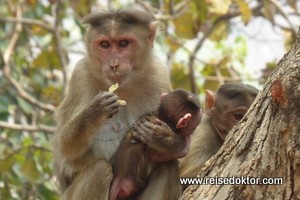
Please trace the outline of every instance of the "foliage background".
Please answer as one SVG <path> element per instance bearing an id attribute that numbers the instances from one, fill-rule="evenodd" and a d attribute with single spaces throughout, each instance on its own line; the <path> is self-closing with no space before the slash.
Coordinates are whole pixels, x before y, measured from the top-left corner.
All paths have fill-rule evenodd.
<path id="1" fill-rule="evenodd" d="M 258 19 L 262 19 L 270 24 L 274 30 L 284 36 L 285 49 L 289 49 L 294 40 L 300 19 L 300 4 L 295 0 L 151 0 L 147 1 L 119 0 L 85 0 L 71 1 L 49 0 L 1 0 L 0 5 L 0 199 L 25 199 L 59 199 L 59 192 L 55 178 L 52 174 L 51 153 L 50 139 L 55 127 L 52 117 L 54 111 L 66 91 L 72 70 L 75 64 L 85 53 L 83 38 L 85 27 L 80 24 L 82 17 L 91 12 L 106 6 L 115 7 L 120 7 L 132 2 L 136 2 L 153 11 L 161 22 L 161 30 L 157 37 L 156 52 L 167 62 L 171 72 L 171 78 L 174 88 L 180 87 L 188 89 L 201 96 L 205 88 L 214 90 L 221 84 L 227 81 L 237 81 L 250 82 L 256 85 L 263 84 L 276 64 L 277 60 L 272 60 L 264 66 L 260 77 L 252 75 L 250 70 L 246 66 L 246 60 L 248 53 L 248 42 L 247 37 L 235 33 L 233 27 L 237 24 L 245 26 Z M 259 60 L 264 55 L 257 55 Z M 150 4 L 155 8 L 150 8 Z"/>

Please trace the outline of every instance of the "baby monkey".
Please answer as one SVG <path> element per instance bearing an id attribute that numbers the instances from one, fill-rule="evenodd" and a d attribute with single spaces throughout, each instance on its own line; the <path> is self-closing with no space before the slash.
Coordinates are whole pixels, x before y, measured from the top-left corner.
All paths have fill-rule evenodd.
<path id="1" fill-rule="evenodd" d="M 132 198 L 140 192 L 146 187 L 150 173 L 154 170 L 157 163 L 151 159 L 151 154 L 153 150 L 133 136 L 133 129 L 130 129 L 120 144 L 111 161 L 114 176 L 110 190 L 110 200 Z M 193 94 L 183 89 L 177 89 L 169 93 L 163 93 L 161 96 L 161 102 L 157 111 L 147 114 L 146 117 L 151 121 L 155 122 L 157 118 L 167 123 L 168 126 L 177 134 L 183 137 L 186 142 L 190 142 L 190 136 L 201 121 L 202 115 L 198 98 Z M 175 165 L 175 172 L 174 176 L 179 176 L 178 163 L 172 161 Z M 170 190 L 180 191 L 180 188 L 174 187 L 175 183 L 170 183 Z"/>

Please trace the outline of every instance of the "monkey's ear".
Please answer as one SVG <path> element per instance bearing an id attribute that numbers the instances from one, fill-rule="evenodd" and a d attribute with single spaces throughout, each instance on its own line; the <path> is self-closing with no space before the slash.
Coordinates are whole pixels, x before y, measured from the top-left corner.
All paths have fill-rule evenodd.
<path id="1" fill-rule="evenodd" d="M 188 113 L 186 114 L 178 120 L 176 127 L 177 129 L 186 127 L 188 123 L 192 116 L 190 113 Z"/>
<path id="2" fill-rule="evenodd" d="M 207 115 L 211 115 L 212 114 L 211 111 L 214 106 L 215 102 L 215 96 L 213 92 L 209 90 L 205 90 L 205 112 Z"/>
<path id="3" fill-rule="evenodd" d="M 153 43 L 155 38 L 156 32 L 158 25 L 158 21 L 154 21 L 153 23 L 152 21 L 149 25 L 149 42 L 150 42 L 152 47 L 153 47 Z"/>

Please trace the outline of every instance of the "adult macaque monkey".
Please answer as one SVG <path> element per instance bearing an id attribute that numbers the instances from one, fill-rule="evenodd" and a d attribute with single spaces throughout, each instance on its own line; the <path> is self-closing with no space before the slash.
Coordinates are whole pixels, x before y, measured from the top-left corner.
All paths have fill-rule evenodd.
<path id="1" fill-rule="evenodd" d="M 148 146 L 136 139 L 133 135 L 133 128 L 131 132 L 130 130 L 123 139 L 117 151 L 112 159 L 112 163 L 114 178 L 111 187 L 109 200 L 122 199 L 135 196 L 145 188 L 148 181 L 149 173 L 155 173 L 155 165 L 164 165 L 164 163 L 153 162 L 151 158 L 152 153 Z M 157 118 L 167 123 L 177 135 L 178 134 L 186 140 L 190 140 L 190 136 L 201 121 L 201 114 L 200 103 L 197 97 L 192 93 L 182 89 L 177 89 L 169 93 L 163 93 L 161 97 L 161 102 L 157 111 L 146 115 L 149 119 L 151 121 L 155 122 Z M 179 199 L 181 192 L 181 187 L 177 181 L 169 185 L 168 193 L 172 193 L 175 199 Z M 178 163 L 171 161 L 170 165 L 174 165 L 174 168 L 178 169 L 177 173 L 171 176 L 179 177 Z"/>
<path id="2" fill-rule="evenodd" d="M 251 105 L 258 93 L 258 90 L 252 86 L 234 82 L 232 83 L 224 83 L 217 91 L 215 96 L 213 92 L 206 90 L 205 109 L 205 113 L 201 122 L 193 134 L 191 144 L 190 150 L 186 157 L 180 160 L 180 177 L 196 177 L 198 173 L 205 163 L 208 160 L 217 152 L 222 145 L 227 134 L 243 117 Z"/>
<path id="3" fill-rule="evenodd" d="M 108 162 L 116 150 L 125 133 L 140 116 L 157 109 L 159 104 L 160 94 L 171 90 L 168 71 L 165 65 L 155 58 L 152 52 L 157 23 L 151 14 L 135 6 L 119 10 L 102 11 L 88 16 L 82 21 L 90 26 L 86 34 L 86 40 L 87 55 L 77 63 L 72 76 L 68 92 L 58 109 L 56 113 L 57 130 L 53 139 L 53 151 L 55 172 L 63 192 L 63 200 L 82 200 L 107 199 L 112 178 L 112 171 L 111 166 Z M 157 146 L 160 152 L 166 151 L 174 145 L 187 145 L 163 122 L 155 124 L 144 119 L 139 124 L 146 124 L 145 129 L 148 134 L 147 143 L 154 143 L 159 140 L 154 133 L 159 132 L 164 134 L 166 139 L 175 141 L 167 145 L 161 141 Z M 167 190 L 165 186 L 168 181 L 173 181 L 170 175 L 173 169 L 163 165 L 150 179 L 149 183 L 150 193 L 157 193 L 157 199 L 162 199 Z M 111 85 L 116 83 L 120 86 L 114 93 L 106 92 Z M 126 100 L 127 106 L 119 106 L 118 99 Z M 173 157 L 182 153 L 179 148 L 178 152 L 173 152 Z M 145 194 L 144 199 L 153 199 L 151 195 Z M 160 190 L 156 190 L 158 184 Z"/>

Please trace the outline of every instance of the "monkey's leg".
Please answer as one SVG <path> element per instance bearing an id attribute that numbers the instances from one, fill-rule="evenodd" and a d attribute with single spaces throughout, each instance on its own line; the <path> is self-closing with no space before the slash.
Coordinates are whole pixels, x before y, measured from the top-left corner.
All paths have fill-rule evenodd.
<path id="1" fill-rule="evenodd" d="M 104 160 L 98 160 L 93 164 L 87 167 L 86 169 L 76 176 L 72 183 L 63 194 L 63 200 L 107 200 L 108 198 L 110 186 L 113 177 L 112 172 L 112 168 L 110 164 Z"/>
<path id="2" fill-rule="evenodd" d="M 179 182 L 179 172 L 178 161 L 173 160 L 175 161 L 163 162 L 165 163 L 159 163 L 153 170 L 150 175 L 148 184 L 146 187 L 138 197 L 137 199 L 140 200 L 178 200 L 182 193 L 181 188 L 181 186 Z"/>

